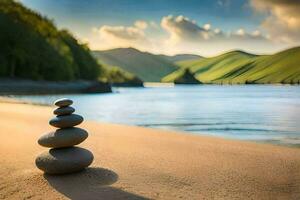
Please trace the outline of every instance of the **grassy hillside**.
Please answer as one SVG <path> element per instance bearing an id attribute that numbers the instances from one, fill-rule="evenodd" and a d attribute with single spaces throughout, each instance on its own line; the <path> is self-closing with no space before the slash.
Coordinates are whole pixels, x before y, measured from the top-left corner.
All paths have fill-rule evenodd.
<path id="1" fill-rule="evenodd" d="M 142 81 L 151 82 L 159 82 L 165 76 L 179 68 L 176 65 L 169 61 L 163 58 L 158 55 L 154 55 L 146 52 L 142 52 L 132 48 L 119 48 L 115 49 L 103 51 L 94 51 L 93 54 L 100 62 L 110 66 L 117 66 L 139 77 Z"/>
<path id="2" fill-rule="evenodd" d="M 247 83 L 300 83 L 300 47 L 297 47 L 283 51 L 273 55 L 265 55 L 261 56 L 249 54 L 241 51 L 235 51 L 223 54 L 215 57 L 177 62 L 176 64 L 180 66 L 182 69 L 172 73 L 162 79 L 162 81 L 168 82 L 172 82 L 182 74 L 182 70 L 183 69 L 189 69 L 200 82 L 207 83 L 242 84 Z"/>
<path id="3" fill-rule="evenodd" d="M 66 31 L 61 31 L 56 28 L 52 21 L 29 9 L 17 2 L 10 0 L 0 0 L 0 25 L 1 29 L 0 36 L 0 77 L 22 78 L 38 80 L 63 80 L 86 79 L 90 80 L 97 79 L 101 73 L 101 69 L 94 58 L 90 54 L 89 50 L 86 46 L 79 44 L 75 38 L 71 34 Z"/>
<path id="4" fill-rule="evenodd" d="M 163 54 L 159 55 L 160 56 L 164 59 L 165 59 L 173 63 L 182 61 L 191 60 L 204 58 L 202 56 L 191 54 L 178 54 L 173 56 L 161 55 Z"/>
<path id="5" fill-rule="evenodd" d="M 197 84 L 201 83 L 200 81 L 195 78 L 193 73 L 187 67 L 186 69 L 182 68 L 166 76 L 162 79 L 162 82 L 174 82 L 176 84 Z"/>

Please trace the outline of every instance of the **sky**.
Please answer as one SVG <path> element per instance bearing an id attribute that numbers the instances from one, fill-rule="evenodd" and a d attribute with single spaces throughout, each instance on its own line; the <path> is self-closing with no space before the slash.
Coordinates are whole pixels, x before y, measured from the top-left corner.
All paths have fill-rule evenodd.
<path id="1" fill-rule="evenodd" d="M 80 42 L 87 43 L 92 50 L 103 50 L 122 47 L 133 47 L 143 51 L 147 51 L 152 53 L 172 55 L 182 53 L 191 53 L 206 56 L 212 56 L 236 49 L 258 54 L 270 54 L 288 48 L 300 45 L 300 0 L 56 0 L 19 0 L 26 6 L 53 20 L 60 29 L 66 28 L 73 33 Z"/>

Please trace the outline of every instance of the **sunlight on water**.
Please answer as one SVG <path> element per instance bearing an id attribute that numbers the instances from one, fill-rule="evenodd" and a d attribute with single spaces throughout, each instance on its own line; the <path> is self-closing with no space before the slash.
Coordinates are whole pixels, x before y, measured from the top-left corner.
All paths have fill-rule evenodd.
<path id="1" fill-rule="evenodd" d="M 74 99 L 74 106 L 78 113 L 82 114 L 86 119 L 116 123 L 135 125 L 147 127 L 174 130 L 185 131 L 198 134 L 204 134 L 244 140 L 249 140 L 287 145 L 300 146 L 300 86 L 294 86 L 249 85 L 236 86 L 198 85 L 200 86 L 179 86 L 168 88 L 114 88 L 114 93 L 110 94 L 94 94 L 47 96 L 18 96 L 17 98 L 33 102 L 51 104 L 56 98 L 67 97 Z"/>

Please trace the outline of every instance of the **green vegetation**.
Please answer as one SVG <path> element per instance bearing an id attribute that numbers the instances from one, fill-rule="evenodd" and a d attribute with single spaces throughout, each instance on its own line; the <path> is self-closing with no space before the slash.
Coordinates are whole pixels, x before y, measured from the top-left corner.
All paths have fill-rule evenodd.
<path id="1" fill-rule="evenodd" d="M 199 59 L 203 58 L 202 56 L 191 54 L 179 54 L 172 56 L 162 55 L 158 55 L 162 57 L 162 58 L 174 63 L 177 62 L 189 60 Z"/>
<path id="2" fill-rule="evenodd" d="M 0 77 L 23 78 L 37 80 L 72 80 L 79 79 L 96 80 L 100 74 L 101 69 L 94 58 L 90 55 L 89 50 L 86 46 L 79 44 L 75 38 L 71 34 L 66 31 L 58 31 L 54 25 L 53 22 L 16 2 L 9 0 L 1 0 L 0 5 L 0 28 L 1 26 L 0 40 L 1 44 L 0 49 Z"/>
<path id="3" fill-rule="evenodd" d="M 186 69 L 182 68 L 168 75 L 162 79 L 162 82 L 174 82 L 176 84 L 197 84 L 201 83 L 200 81 L 195 78 L 192 72 L 188 68 Z"/>
<path id="4" fill-rule="evenodd" d="M 96 59 L 91 54 L 89 48 L 85 45 L 78 42 L 73 35 L 66 30 L 58 30 L 52 21 L 25 7 L 21 4 L 12 0 L 0 0 L 0 25 L 1 29 L 0 36 L 0 77 L 29 79 L 34 80 L 65 81 L 81 79 L 88 80 L 106 80 L 110 82 L 118 82 L 126 81 L 133 82 L 138 81 L 135 77 L 121 70 L 114 69 L 110 70 L 100 65 Z"/>
<path id="5" fill-rule="evenodd" d="M 104 63 L 109 66 L 117 66 L 122 69 L 135 75 L 143 81 L 150 82 L 159 82 L 165 76 L 179 68 L 173 63 L 161 57 L 161 56 L 139 51 L 135 49 L 131 48 L 119 48 L 105 51 L 94 51 L 93 54 L 99 61 L 99 62 Z"/>
<path id="6" fill-rule="evenodd" d="M 180 69 L 163 78 L 162 81 L 167 82 L 173 82 L 181 76 L 183 69 L 189 69 L 200 82 L 206 83 L 229 84 L 243 84 L 258 83 L 256 84 L 274 83 L 295 84 L 300 82 L 300 47 L 289 49 L 273 55 L 265 55 L 261 56 L 249 54 L 241 51 L 235 51 L 223 54 L 215 57 L 190 60 L 177 62 L 176 64 L 180 66 Z"/>
<path id="7" fill-rule="evenodd" d="M 103 75 L 100 79 L 101 81 L 116 84 L 121 84 L 131 86 L 141 86 L 143 82 L 138 78 L 134 75 L 118 67 L 111 66 L 107 66 L 103 65 L 104 66 L 104 70 Z"/>
<path id="8" fill-rule="evenodd" d="M 142 52 L 132 48 L 123 48 L 104 51 L 97 51 L 93 52 L 94 56 L 100 61 L 109 65 L 116 66 L 135 75 L 144 81 L 155 82 L 161 81 L 163 82 L 188 83 L 243 84 L 266 84 L 271 83 L 298 84 L 300 81 L 300 47 L 283 51 L 273 55 L 255 55 L 240 51 L 234 51 L 209 58 L 204 58 L 200 56 L 186 54 L 173 56 L 158 55 Z M 177 62 L 171 62 L 172 60 Z"/>

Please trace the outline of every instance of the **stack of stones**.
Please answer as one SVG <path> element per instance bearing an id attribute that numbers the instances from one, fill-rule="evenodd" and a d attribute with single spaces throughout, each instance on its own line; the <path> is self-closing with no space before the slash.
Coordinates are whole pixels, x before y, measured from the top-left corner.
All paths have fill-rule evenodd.
<path id="1" fill-rule="evenodd" d="M 40 169 L 46 173 L 51 174 L 62 174 L 76 172 L 81 170 L 87 167 L 92 163 L 93 159 L 93 154 L 89 151 L 85 149 L 74 146 L 81 143 L 88 137 L 88 133 L 84 130 L 80 128 L 74 126 L 81 124 L 83 121 L 83 117 L 72 113 L 76 110 L 70 106 L 74 101 L 65 98 L 57 100 L 54 104 L 59 107 L 53 113 L 58 116 L 52 118 L 49 122 L 49 124 L 60 129 L 48 133 L 42 136 L 37 142 L 42 146 L 47 147 L 52 149 L 39 155 L 36 159 L 36 166 Z"/>

